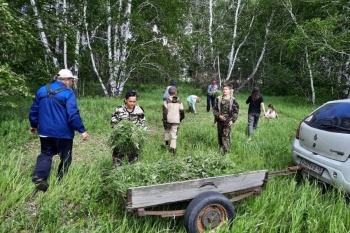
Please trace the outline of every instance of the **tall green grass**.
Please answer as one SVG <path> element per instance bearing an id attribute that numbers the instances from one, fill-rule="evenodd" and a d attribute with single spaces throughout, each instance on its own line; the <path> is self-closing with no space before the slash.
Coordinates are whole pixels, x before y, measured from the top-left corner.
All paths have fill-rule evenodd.
<path id="1" fill-rule="evenodd" d="M 59 159 L 55 156 L 49 181 L 50 187 L 46 193 L 34 193 L 34 186 L 31 182 L 31 176 L 40 147 L 39 138 L 28 134 L 29 124 L 27 118 L 32 99 L 19 99 L 17 108 L 2 108 L 0 112 L 1 125 L 0 132 L 0 146 L 2 150 L 0 165 L 1 172 L 0 181 L 0 232 L 185 232 L 182 217 L 172 218 L 163 218 L 155 216 L 139 217 L 134 213 L 126 212 L 124 198 L 127 188 L 196 178 L 200 178 L 265 169 L 271 171 L 283 169 L 293 165 L 290 155 L 291 145 L 300 121 L 312 110 L 317 108 L 296 97 L 276 97 L 264 96 L 266 104 L 273 103 L 279 114 L 279 119 L 267 121 L 261 118 L 258 129 L 253 133 L 252 141 L 248 144 L 246 135 L 247 121 L 247 107 L 245 103 L 248 93 L 242 93 L 235 96 L 241 106 L 238 121 L 233 125 L 231 135 L 231 148 L 226 157 L 221 156 L 218 145 L 216 127 L 213 123 L 213 115 L 205 111 L 206 95 L 199 89 L 192 89 L 179 84 L 179 95 L 187 109 L 186 97 L 191 94 L 201 95 L 203 101 L 196 106 L 198 110 L 197 115 L 187 113 L 178 133 L 178 149 L 175 157 L 170 154 L 163 145 L 162 108 L 162 95 L 165 88 L 141 86 L 136 88 L 139 92 L 139 103 L 145 110 L 148 126 L 147 141 L 141 153 L 139 162 L 132 165 L 125 164 L 118 170 L 114 169 L 111 157 L 111 151 L 106 144 L 111 131 L 109 121 L 115 107 L 122 104 L 122 98 L 79 97 L 78 102 L 85 125 L 91 137 L 89 141 L 83 142 L 78 133 L 74 141 L 73 160 L 69 173 L 61 182 L 57 182 L 56 175 Z M 350 224 L 350 212 L 345 194 L 335 188 L 323 192 L 316 184 L 301 181 L 296 175 L 269 178 L 266 189 L 258 196 L 251 196 L 234 204 L 237 214 L 232 228 L 220 228 L 219 232 L 349 232 Z M 188 203 L 177 203 L 158 207 L 156 209 L 184 209 Z"/>

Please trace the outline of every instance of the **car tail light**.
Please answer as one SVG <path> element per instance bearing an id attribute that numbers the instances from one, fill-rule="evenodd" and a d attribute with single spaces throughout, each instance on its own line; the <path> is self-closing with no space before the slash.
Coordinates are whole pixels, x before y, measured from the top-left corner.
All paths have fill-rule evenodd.
<path id="1" fill-rule="evenodd" d="M 307 117 L 308 119 L 308 116 L 304 118 L 300 123 L 296 131 L 296 137 L 295 138 L 299 140 L 300 133 L 300 129 L 301 125 L 304 121 Z"/>
<path id="2" fill-rule="evenodd" d="M 296 131 L 296 137 L 295 138 L 299 140 L 299 136 L 301 124 L 303 121 L 299 124 L 299 125 Z"/>

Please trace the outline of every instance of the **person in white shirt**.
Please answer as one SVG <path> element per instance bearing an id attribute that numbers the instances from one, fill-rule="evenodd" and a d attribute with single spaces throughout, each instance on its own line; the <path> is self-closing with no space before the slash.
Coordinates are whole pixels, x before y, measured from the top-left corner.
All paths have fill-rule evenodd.
<path id="1" fill-rule="evenodd" d="M 269 104 L 268 107 L 268 109 L 265 114 L 264 113 L 265 118 L 269 119 L 273 119 L 278 117 L 278 114 L 277 114 L 275 109 L 273 105 L 271 104 Z"/>
<path id="2" fill-rule="evenodd" d="M 192 113 L 196 114 L 197 112 L 195 106 L 196 103 L 200 103 L 201 102 L 201 98 L 195 95 L 190 95 L 189 97 L 188 95 L 187 101 L 189 106 L 189 110 L 191 114 Z"/>

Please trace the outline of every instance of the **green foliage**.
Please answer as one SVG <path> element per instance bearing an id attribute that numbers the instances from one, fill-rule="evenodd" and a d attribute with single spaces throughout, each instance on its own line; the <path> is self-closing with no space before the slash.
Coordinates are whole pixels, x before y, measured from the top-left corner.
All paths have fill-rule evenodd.
<path id="1" fill-rule="evenodd" d="M 215 98 L 216 98 L 222 95 L 222 91 L 217 90 L 217 92 L 216 90 L 213 94 Z"/>
<path id="2" fill-rule="evenodd" d="M 193 154 L 185 157 L 181 156 L 175 160 L 164 161 L 160 160 L 156 162 L 146 163 L 138 163 L 133 166 L 123 166 L 116 170 L 111 170 L 109 174 L 105 174 L 102 178 L 104 185 L 104 195 L 113 196 L 115 192 L 123 194 L 126 193 L 127 188 L 141 186 L 153 185 L 157 184 L 182 181 L 192 179 L 196 179 L 212 177 L 217 175 L 221 175 L 223 171 L 229 171 L 232 173 L 238 173 L 242 171 L 242 168 L 238 167 L 235 162 L 229 159 L 216 156 L 208 156 L 203 159 L 203 155 L 197 154 Z M 126 177 L 125 174 L 129 174 Z"/>
<path id="3" fill-rule="evenodd" d="M 14 102 L 9 99 L 4 97 L 21 96 L 26 96 L 29 94 L 28 91 L 23 75 L 17 75 L 10 70 L 9 66 L 0 66 L 0 105 L 11 106 L 15 106 Z"/>
<path id="4" fill-rule="evenodd" d="M 272 65 L 267 67 L 269 76 L 264 77 L 263 82 L 263 90 L 264 94 L 281 96 L 286 95 L 293 95 L 298 93 L 305 88 L 308 88 L 309 86 L 308 80 L 298 80 L 288 68 L 289 67 L 283 66 L 281 63 Z"/>
<path id="5" fill-rule="evenodd" d="M 113 149 L 118 147 L 118 151 L 123 154 L 134 154 L 139 152 L 141 148 L 145 141 L 145 133 L 144 129 L 140 126 L 131 122 L 132 121 L 126 120 L 121 120 L 114 126 L 114 130 L 112 131 L 108 140 L 107 145 Z"/>
<path id="6" fill-rule="evenodd" d="M 0 166 L 2 173 L 0 177 L 0 232 L 150 232 L 174 232 L 185 233 L 182 216 L 173 219 L 154 216 L 139 217 L 136 213 L 128 213 L 125 207 L 125 192 L 127 188 L 218 176 L 265 169 L 271 171 L 284 169 L 293 164 L 290 158 L 291 144 L 300 121 L 315 107 L 305 103 L 304 99 L 297 96 L 276 97 L 264 95 L 265 102 L 274 104 L 280 117 L 270 121 L 260 120 L 258 129 L 254 132 L 251 143 L 247 143 L 247 137 L 245 133 L 247 122 L 247 106 L 244 102 L 248 94 L 234 94 L 240 105 L 240 111 L 238 121 L 234 123 L 231 133 L 231 147 L 228 154 L 223 157 L 220 153 L 216 135 L 217 129 L 213 122 L 213 113 L 206 113 L 206 104 L 202 102 L 196 105 L 198 115 L 188 114 L 181 123 L 177 141 L 177 156 L 172 156 L 164 146 L 161 117 L 162 95 L 165 87 L 151 87 L 140 86 L 138 103 L 144 107 L 149 131 L 143 132 L 146 139 L 143 145 L 138 162 L 131 164 L 126 163 L 117 169 L 114 168 L 108 143 L 112 131 L 109 124 L 111 114 L 124 98 L 82 97 L 78 99 L 81 114 L 90 136 L 88 141 L 81 141 L 78 134 L 74 141 L 72 166 L 62 181 L 57 181 L 56 172 L 60 162 L 58 156 L 53 157 L 51 175 L 48 180 L 50 187 L 46 193 L 33 193 L 34 188 L 31 178 L 37 156 L 40 151 L 39 137 L 28 134 L 29 123 L 27 119 L 32 98 L 13 98 L 18 107 L 14 108 L 0 107 L 0 144 L 2 151 Z M 265 188 L 260 196 L 252 196 L 234 203 L 237 214 L 234 224 L 231 229 L 224 227 L 217 232 L 288 232 L 292 233 L 311 232 L 347 232 L 350 226 L 350 212 L 345 202 L 345 194 L 334 188 L 322 195 L 316 185 L 298 181 L 297 177 L 291 176 L 269 178 Z M 187 202 L 158 206 L 151 209 L 169 210 L 186 209 Z M 182 100 L 196 89 L 178 82 L 178 87 Z M 206 96 L 204 91 L 199 97 Z"/>

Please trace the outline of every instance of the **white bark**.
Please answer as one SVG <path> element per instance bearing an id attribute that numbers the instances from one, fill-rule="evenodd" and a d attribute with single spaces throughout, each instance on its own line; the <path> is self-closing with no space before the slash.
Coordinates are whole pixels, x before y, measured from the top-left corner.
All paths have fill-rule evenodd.
<path id="1" fill-rule="evenodd" d="M 96 76 L 97 76 L 103 91 L 105 96 L 108 96 L 108 92 L 96 67 L 96 63 L 95 62 L 93 53 L 90 42 L 89 32 L 88 28 L 88 24 L 86 20 L 86 12 L 87 4 L 85 0 L 83 10 L 85 28 L 86 32 L 86 36 L 87 44 L 88 47 L 90 52 L 90 56 L 94 72 L 95 72 Z"/>
<path id="2" fill-rule="evenodd" d="M 113 58 L 114 64 L 114 69 L 113 73 L 114 77 L 117 77 L 120 69 L 119 63 L 121 54 L 120 45 L 120 33 L 119 29 L 120 25 L 119 24 L 115 24 L 114 27 L 114 54 Z M 122 6 L 122 0 L 119 0 L 119 4 L 118 11 L 119 12 L 117 20 L 119 22 L 121 18 Z M 114 82 L 114 85 L 116 85 L 116 82 Z"/>
<path id="3" fill-rule="evenodd" d="M 37 26 L 41 40 L 46 51 L 46 57 L 48 58 L 52 58 L 54 66 L 58 68 L 59 66 L 57 58 L 54 56 L 50 48 L 49 43 L 45 34 L 42 21 L 39 15 L 38 9 L 37 9 L 35 0 L 30 0 L 34 13 L 34 14 L 37 19 Z"/>
<path id="4" fill-rule="evenodd" d="M 290 0 L 285 1 L 287 2 L 283 2 L 283 3 L 285 7 L 288 11 L 293 21 L 296 26 L 302 33 L 306 40 L 307 38 L 308 40 L 308 36 L 303 29 L 298 23 L 296 18 L 293 12 L 292 3 Z M 312 91 L 312 100 L 311 100 L 314 105 L 315 102 L 315 93 L 313 83 L 313 78 L 312 73 L 311 66 L 309 62 L 309 58 L 307 50 L 306 49 L 306 59 L 309 71 L 310 79 L 310 87 Z M 307 49 L 307 47 L 305 48 Z"/>
<path id="5" fill-rule="evenodd" d="M 120 30 L 120 34 L 122 38 L 122 47 L 120 59 L 121 68 L 119 73 L 119 77 L 117 85 L 118 89 L 118 94 L 119 94 L 123 91 L 124 85 L 127 80 L 129 77 L 126 73 L 126 60 L 128 56 L 128 44 L 127 46 L 128 40 L 132 38 L 130 27 L 130 22 L 131 6 L 132 0 L 128 0 L 127 5 L 125 11 L 124 18 L 126 18 L 126 22 L 122 24 Z"/>
<path id="6" fill-rule="evenodd" d="M 60 43 L 60 38 L 58 37 L 56 37 L 55 46 L 55 53 L 57 54 L 59 53 Z M 56 0 L 56 4 L 55 6 L 56 12 L 56 16 L 58 19 L 60 12 L 60 0 Z"/>
<path id="7" fill-rule="evenodd" d="M 268 22 L 266 25 L 265 30 L 265 34 L 263 47 L 260 54 L 259 58 L 252 72 L 247 79 L 243 82 L 241 84 L 237 90 L 238 91 L 244 87 L 255 75 L 263 59 L 266 49 L 268 42 L 268 36 L 270 31 L 270 27 L 274 14 L 274 12 L 273 11 Z"/>
<path id="8" fill-rule="evenodd" d="M 229 70 L 228 74 L 226 78 L 226 82 L 227 81 L 231 78 L 231 75 L 237 60 L 239 52 L 242 46 L 245 44 L 250 33 L 250 30 L 252 26 L 255 19 L 255 16 L 253 16 L 250 23 L 248 31 L 244 38 L 239 44 L 236 50 L 233 48 L 234 44 L 233 44 L 231 49 L 230 56 Z M 234 55 L 232 58 L 232 53 L 234 53 Z"/>
<path id="9" fill-rule="evenodd" d="M 212 27 L 213 25 L 213 1 L 211 0 L 209 0 L 209 17 L 210 15 L 209 20 L 209 37 L 210 45 L 211 57 L 211 61 L 213 61 L 214 54 L 213 43 Z"/>
<path id="10" fill-rule="evenodd" d="M 80 34 L 80 30 L 78 30 L 76 31 L 76 35 L 75 52 L 74 69 L 76 75 L 78 75 L 79 67 L 79 63 L 77 59 L 79 57 L 80 51 L 80 41 L 81 37 Z M 79 24 L 80 26 L 80 23 Z"/>
<path id="11" fill-rule="evenodd" d="M 67 69 L 68 69 L 67 60 L 67 35 L 65 32 L 63 42 L 63 50 L 64 60 L 63 58 L 64 62 L 64 68 Z M 67 7 L 66 4 L 66 0 L 63 0 L 63 16 L 65 25 L 67 25 L 67 18 L 66 11 Z"/>
<path id="12" fill-rule="evenodd" d="M 306 46 L 305 48 L 305 52 L 306 60 L 309 72 L 310 79 L 310 83 L 312 94 L 312 98 L 311 100 L 312 104 L 315 104 L 315 91 L 313 81 L 313 75 L 311 67 L 309 60 L 308 50 Z"/>
<path id="13" fill-rule="evenodd" d="M 218 71 L 219 87 L 223 86 L 221 84 L 221 81 L 222 83 L 220 72 L 220 63 L 219 56 L 217 56 L 217 61 L 218 59 L 217 63 Z"/>
<path id="14" fill-rule="evenodd" d="M 110 92 L 111 96 L 115 96 L 117 94 L 116 83 L 114 79 L 114 72 L 113 61 L 112 48 L 112 44 L 111 27 L 112 29 L 111 20 L 111 10 L 110 1 L 108 1 L 107 10 L 108 15 L 107 22 L 107 42 L 108 58 L 109 74 L 109 78 L 108 82 L 110 85 Z"/>
<path id="15" fill-rule="evenodd" d="M 79 77 L 79 63 L 77 59 L 79 57 L 80 53 L 80 31 L 78 30 L 76 31 L 76 35 L 75 52 L 75 56 L 73 68 L 73 74 Z M 79 79 L 75 81 L 75 89 L 77 89 Z M 81 23 L 80 21 L 78 25 L 82 24 Z"/>
<path id="16" fill-rule="evenodd" d="M 231 46 L 231 50 L 228 56 L 229 62 L 228 72 L 227 75 L 226 80 L 227 82 L 230 78 L 235 64 L 240 47 L 245 43 L 247 36 L 247 34 L 245 38 L 240 44 L 237 50 L 235 49 L 237 41 L 238 20 L 238 19 L 244 7 L 244 3 L 242 6 L 241 1 L 242 0 L 238 0 L 236 5 L 235 6 L 234 25 L 233 29 L 233 33 L 232 37 L 233 41 Z M 251 19 L 250 27 L 251 27 L 254 20 L 254 15 L 252 21 Z M 249 34 L 249 30 L 250 30 L 249 28 L 248 32 Z"/>

